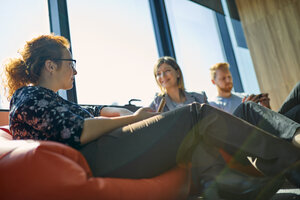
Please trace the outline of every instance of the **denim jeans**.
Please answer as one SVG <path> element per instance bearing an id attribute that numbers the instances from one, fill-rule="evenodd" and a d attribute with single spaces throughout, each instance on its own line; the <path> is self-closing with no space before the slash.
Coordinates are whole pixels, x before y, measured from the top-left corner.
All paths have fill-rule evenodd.
<path id="1" fill-rule="evenodd" d="M 299 123 L 300 123 L 300 82 L 298 82 L 292 90 L 281 107 L 278 111 L 278 113 L 282 114 L 295 121 Z"/>

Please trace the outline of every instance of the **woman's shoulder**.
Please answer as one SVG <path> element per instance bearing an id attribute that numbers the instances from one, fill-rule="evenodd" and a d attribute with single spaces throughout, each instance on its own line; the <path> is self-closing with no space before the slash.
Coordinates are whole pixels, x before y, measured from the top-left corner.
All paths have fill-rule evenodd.
<path id="1" fill-rule="evenodd" d="M 205 92 L 203 91 L 199 92 L 186 92 L 197 100 L 200 100 L 204 102 L 207 102 L 207 97 Z"/>
<path id="2" fill-rule="evenodd" d="M 54 101 L 56 94 L 52 91 L 48 89 L 42 87 L 34 86 L 27 86 L 17 89 L 12 97 L 11 103 L 21 102 L 24 103 L 27 101 L 37 100 L 46 99 L 53 99 Z"/>
<path id="3" fill-rule="evenodd" d="M 41 87 L 37 86 L 26 86 L 22 87 L 16 90 L 17 91 L 13 94 L 15 95 L 27 93 L 25 94 L 41 94 L 39 93 L 45 94 L 49 94 L 47 95 L 52 94 L 50 95 L 55 94 L 54 92 L 46 88 Z"/>

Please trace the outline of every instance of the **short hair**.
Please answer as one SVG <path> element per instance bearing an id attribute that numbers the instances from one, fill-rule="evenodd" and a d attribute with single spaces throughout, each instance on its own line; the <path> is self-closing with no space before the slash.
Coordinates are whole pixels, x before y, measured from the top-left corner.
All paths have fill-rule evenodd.
<path id="1" fill-rule="evenodd" d="M 229 64 L 225 62 L 223 63 L 217 63 L 213 65 L 210 69 L 211 78 L 213 81 L 216 77 L 216 71 L 219 70 L 225 71 L 229 70 Z"/>

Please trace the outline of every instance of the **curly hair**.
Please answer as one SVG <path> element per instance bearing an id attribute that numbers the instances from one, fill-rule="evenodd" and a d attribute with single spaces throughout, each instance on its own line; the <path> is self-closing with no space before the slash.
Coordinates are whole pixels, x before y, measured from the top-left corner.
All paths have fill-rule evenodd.
<path id="1" fill-rule="evenodd" d="M 69 49 L 70 45 L 68 40 L 61 36 L 56 36 L 52 34 L 48 35 L 42 35 L 32 39 L 32 40 L 26 42 L 25 46 L 19 52 L 21 56 L 20 58 L 12 58 L 4 65 L 4 69 L 3 84 L 5 89 L 5 93 L 8 100 L 10 100 L 15 91 L 20 88 L 24 86 L 32 85 L 37 84 L 46 60 L 49 60 L 61 57 L 63 53 L 63 49 Z"/>

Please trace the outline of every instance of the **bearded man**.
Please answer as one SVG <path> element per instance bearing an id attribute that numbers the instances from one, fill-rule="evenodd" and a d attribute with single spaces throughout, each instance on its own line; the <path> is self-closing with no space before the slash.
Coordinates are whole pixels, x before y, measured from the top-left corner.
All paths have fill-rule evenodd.
<path id="1" fill-rule="evenodd" d="M 270 103 L 269 105 L 270 100 L 268 96 L 268 93 L 264 93 L 256 95 L 252 94 L 253 95 L 248 95 L 244 93 L 242 93 L 232 92 L 233 86 L 233 82 L 231 73 L 229 69 L 229 64 L 227 63 L 217 63 L 210 68 L 211 75 L 211 79 L 212 83 L 216 86 L 218 94 L 215 98 L 210 101 L 209 100 L 209 104 L 225 111 L 232 114 L 234 111 L 242 102 L 247 101 L 252 101 L 256 103 L 260 103 L 263 106 L 270 108 Z"/>

